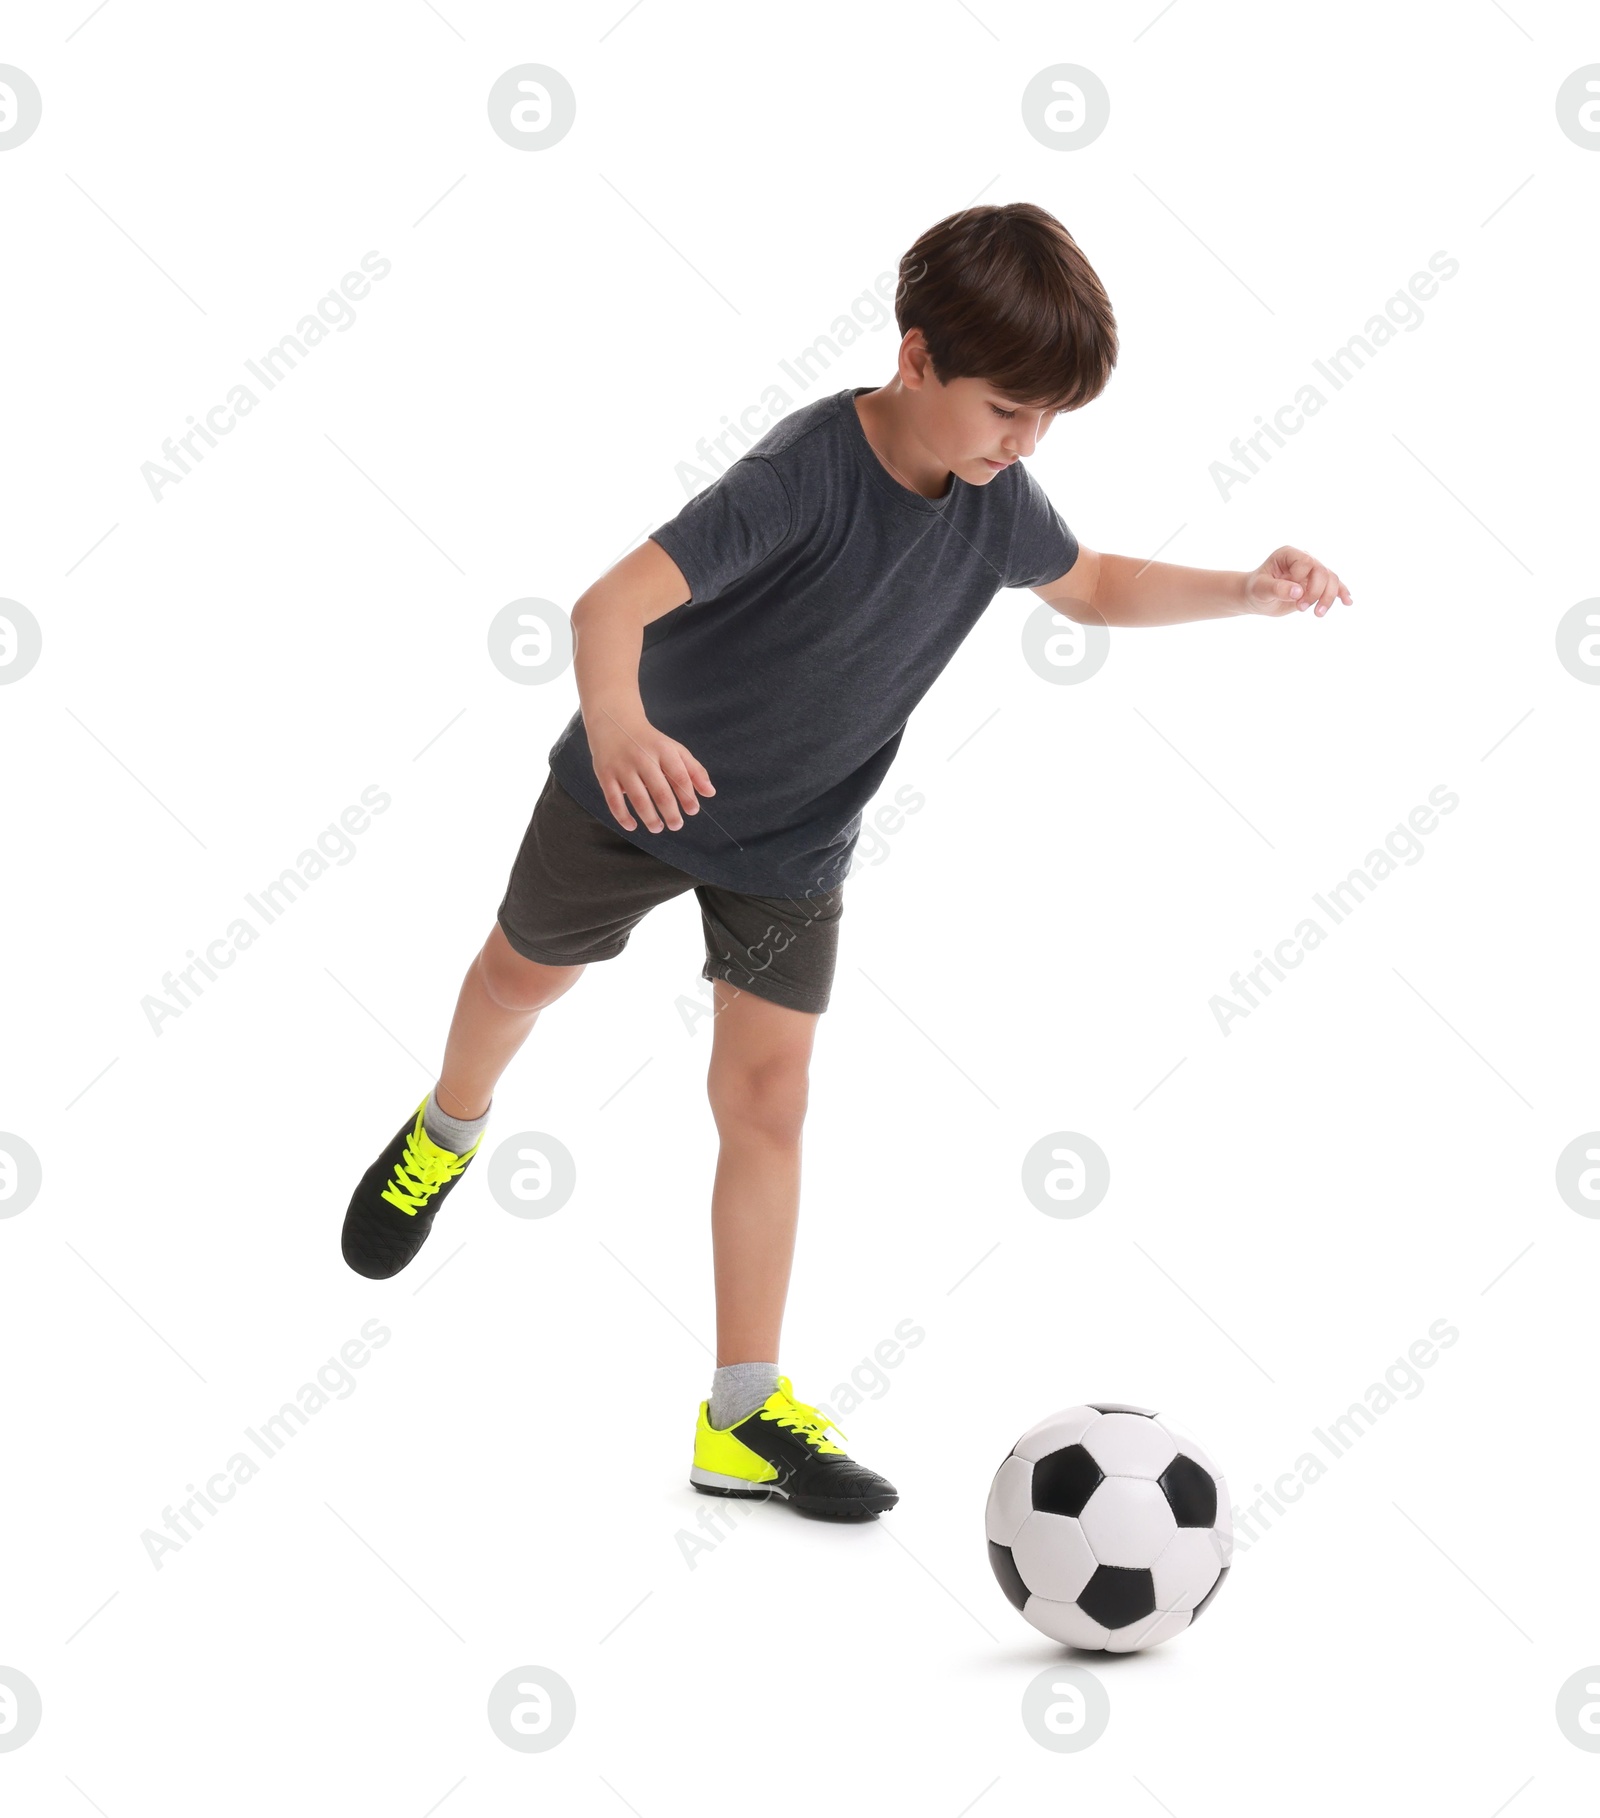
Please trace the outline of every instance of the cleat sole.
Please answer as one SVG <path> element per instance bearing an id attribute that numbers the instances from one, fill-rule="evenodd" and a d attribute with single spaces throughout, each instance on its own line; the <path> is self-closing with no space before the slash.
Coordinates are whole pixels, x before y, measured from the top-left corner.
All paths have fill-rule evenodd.
<path id="1" fill-rule="evenodd" d="M 767 1501 L 780 1496 L 801 1513 L 848 1519 L 866 1518 L 891 1510 L 898 1501 L 898 1494 L 830 1498 L 796 1494 L 773 1482 L 756 1485 L 746 1480 L 692 1466 L 690 1476 L 691 1487 L 701 1493 L 738 1499 Z"/>

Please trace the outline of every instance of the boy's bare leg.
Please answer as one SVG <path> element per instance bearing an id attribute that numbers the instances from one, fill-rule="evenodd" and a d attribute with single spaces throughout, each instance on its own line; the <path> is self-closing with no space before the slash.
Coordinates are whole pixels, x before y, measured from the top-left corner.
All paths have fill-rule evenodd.
<path id="1" fill-rule="evenodd" d="M 449 1116 L 471 1121 L 486 1113 L 497 1081 L 530 1032 L 541 1010 L 569 989 L 585 969 L 583 965 L 555 967 L 528 960 L 513 950 L 497 922 L 466 973 L 449 1034 L 440 1078 L 435 1090 L 438 1106 Z"/>
<path id="2" fill-rule="evenodd" d="M 716 980 L 713 1047 L 706 1086 L 721 1142 L 713 1192 L 712 1218 L 717 1324 L 716 1364 L 779 1360 L 778 1346 L 793 1257 L 799 1202 L 802 1130 L 808 1097 L 809 1066 L 818 1016 L 786 1008 Z"/>

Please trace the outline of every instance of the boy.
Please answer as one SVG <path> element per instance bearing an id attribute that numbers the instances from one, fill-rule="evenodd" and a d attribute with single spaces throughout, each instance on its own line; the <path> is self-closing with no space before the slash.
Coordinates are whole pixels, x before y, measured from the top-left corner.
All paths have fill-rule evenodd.
<path id="1" fill-rule="evenodd" d="M 571 614 L 580 707 L 559 736 L 495 922 L 461 989 L 438 1083 L 360 1181 L 345 1218 L 343 1256 L 363 1276 L 390 1277 L 416 1256 L 446 1196 L 480 1147 L 496 1082 L 540 1015 L 593 962 L 615 957 L 648 909 L 693 887 L 700 904 L 716 1007 L 707 1089 L 721 1141 L 712 1202 L 718 1352 L 710 1396 L 699 1404 L 691 1483 L 708 1495 L 784 1498 L 808 1514 L 867 1519 L 895 1505 L 897 1490 L 826 1437 L 822 1412 L 796 1398 L 777 1360 L 798 1212 L 802 1128 L 815 1027 L 830 998 L 846 876 L 864 808 L 886 777 L 910 713 L 1001 587 L 1027 588 L 1078 622 L 1143 626 L 1244 613 L 1274 616 L 1351 599 L 1337 575 L 1287 546 L 1250 574 L 1190 569 L 1083 550 L 1022 463 L 1060 410 L 1077 410 L 1103 390 L 1118 354 L 1114 317 L 1100 282 L 1061 223 L 1030 203 L 969 208 L 930 228 L 901 260 L 895 310 L 902 341 L 895 379 L 800 406 L 581 596 Z"/>

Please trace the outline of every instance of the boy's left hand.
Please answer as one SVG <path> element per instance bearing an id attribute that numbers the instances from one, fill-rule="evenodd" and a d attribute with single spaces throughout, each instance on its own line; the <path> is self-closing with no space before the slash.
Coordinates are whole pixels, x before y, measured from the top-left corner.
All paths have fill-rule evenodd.
<path id="1" fill-rule="evenodd" d="M 1273 617 L 1314 606 L 1316 616 L 1323 616 L 1337 599 L 1351 605 L 1351 595 L 1335 573 L 1304 551 L 1285 545 L 1274 552 L 1258 569 L 1245 575 L 1245 611 Z"/>

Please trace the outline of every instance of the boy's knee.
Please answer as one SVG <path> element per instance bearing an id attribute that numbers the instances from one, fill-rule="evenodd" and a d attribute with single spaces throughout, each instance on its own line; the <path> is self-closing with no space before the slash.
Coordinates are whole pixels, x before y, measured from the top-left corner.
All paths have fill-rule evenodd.
<path id="1" fill-rule="evenodd" d="M 576 980 L 584 967 L 554 967 L 530 960 L 516 953 L 497 924 L 481 951 L 477 963 L 484 989 L 498 1007 L 508 1011 L 526 1013 L 541 1009 L 563 994 Z"/>
<path id="2" fill-rule="evenodd" d="M 784 1058 L 761 1061 L 725 1061 L 713 1064 L 708 1077 L 708 1095 L 719 1130 L 761 1134 L 775 1141 L 794 1142 L 800 1139 L 807 1107 L 809 1082 L 806 1062 Z"/>

